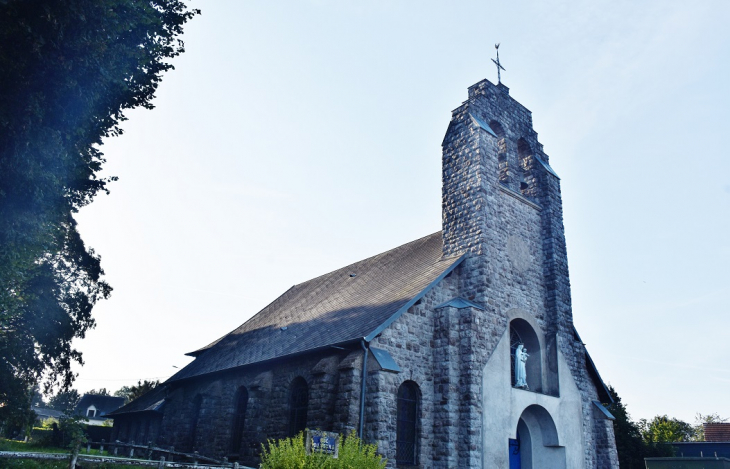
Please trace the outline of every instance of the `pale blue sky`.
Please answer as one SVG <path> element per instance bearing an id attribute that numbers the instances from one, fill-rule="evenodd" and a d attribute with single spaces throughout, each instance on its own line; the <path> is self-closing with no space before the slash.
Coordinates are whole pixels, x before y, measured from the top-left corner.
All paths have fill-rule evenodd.
<path id="1" fill-rule="evenodd" d="M 185 30 L 186 53 L 174 61 L 177 68 L 163 79 L 153 111 L 131 111 L 124 136 L 106 141 L 107 173 L 121 179 L 78 216 L 84 240 L 100 254 L 114 295 L 95 309 L 98 327 L 78 343 L 86 361 L 76 385 L 80 391 L 102 387 L 113 390 L 141 379 L 166 378 L 190 360 L 183 356 L 235 328 L 292 285 L 441 229 L 441 144 L 452 110 L 467 98 L 467 87 L 486 77 L 495 83 L 494 43 L 499 42 L 505 82 L 512 96 L 533 112 L 534 126 L 555 170 L 561 176 L 575 323 L 605 381 L 615 386 L 635 419 L 664 413 L 692 422 L 696 412 L 730 415 L 730 271 L 730 164 L 726 149 L 730 118 L 730 1 L 601 1 L 583 2 L 536 0 L 466 2 L 208 1 L 192 3 L 204 11 Z"/>

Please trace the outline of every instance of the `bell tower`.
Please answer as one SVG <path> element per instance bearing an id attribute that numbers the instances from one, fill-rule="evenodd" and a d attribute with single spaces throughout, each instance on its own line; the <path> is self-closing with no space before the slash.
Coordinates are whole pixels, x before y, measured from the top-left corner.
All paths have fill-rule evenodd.
<path id="1" fill-rule="evenodd" d="M 459 339 L 470 347 L 460 358 L 460 384 L 472 401 L 462 414 L 470 418 L 481 418 L 481 435 L 473 436 L 465 429 L 466 447 L 482 448 L 479 455 L 466 451 L 470 467 L 507 467 L 509 444 L 532 433 L 531 453 L 525 455 L 523 467 L 532 467 L 531 459 L 555 462 L 549 467 L 615 467 L 615 450 L 611 423 L 595 415 L 595 404 L 606 388 L 591 373 L 595 370 L 573 326 L 570 286 L 559 177 L 551 167 L 533 128 L 531 112 L 511 97 L 507 86 L 483 80 L 468 88 L 468 99 L 455 109 L 442 144 L 442 232 L 444 256 L 465 255 L 459 278 L 459 295 L 475 307 L 459 312 Z M 517 378 L 514 373 L 516 350 L 527 351 L 529 357 Z M 560 438 L 561 434 L 583 434 L 573 442 Z M 538 429 L 553 428 L 555 433 L 538 435 Z"/>
<path id="2" fill-rule="evenodd" d="M 469 88 L 468 100 L 452 112 L 452 118 L 443 142 L 442 179 L 442 219 L 444 255 L 469 253 L 468 262 L 474 265 L 475 276 L 465 286 L 469 300 L 486 305 L 492 300 L 517 295 L 531 301 L 532 309 L 539 310 L 540 320 L 549 331 L 572 333 L 572 315 L 570 305 L 570 289 L 563 224 L 559 178 L 549 165 L 549 157 L 545 154 L 533 128 L 531 112 L 511 97 L 507 86 L 483 80 Z M 526 295 L 518 295 L 517 291 L 531 291 Z"/>

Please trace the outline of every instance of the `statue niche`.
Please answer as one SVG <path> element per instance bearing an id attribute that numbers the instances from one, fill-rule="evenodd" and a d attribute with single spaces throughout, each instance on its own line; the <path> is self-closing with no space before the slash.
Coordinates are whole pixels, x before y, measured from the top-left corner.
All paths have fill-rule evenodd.
<path id="1" fill-rule="evenodd" d="M 513 387 L 536 392 L 543 392 L 542 377 L 542 356 L 540 342 L 536 333 L 529 323 L 523 319 L 518 318 L 510 321 L 510 345 L 512 384 Z"/>

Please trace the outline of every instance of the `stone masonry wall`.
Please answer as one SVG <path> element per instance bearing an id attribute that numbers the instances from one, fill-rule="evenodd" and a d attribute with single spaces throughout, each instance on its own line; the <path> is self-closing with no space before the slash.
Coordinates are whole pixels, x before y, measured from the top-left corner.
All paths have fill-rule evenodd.
<path id="1" fill-rule="evenodd" d="M 439 468 L 456 467 L 453 450 L 460 444 L 458 435 L 448 423 L 458 421 L 458 401 L 453 395 L 459 381 L 453 367 L 444 367 L 444 360 L 459 358 L 449 352 L 448 347 L 457 346 L 457 336 L 448 329 L 436 328 L 434 324 L 443 324 L 442 312 L 435 307 L 455 297 L 458 287 L 459 267 L 429 292 L 372 342 L 372 346 L 388 351 L 403 371 L 398 374 L 375 369 L 369 374 L 366 401 L 366 427 L 364 433 L 365 440 L 378 443 L 379 452 L 388 458 L 388 468 L 395 467 L 397 414 L 396 405 L 398 389 L 404 381 L 413 381 L 418 385 L 421 395 L 418 466 L 422 468 Z M 445 339 L 438 334 L 446 330 L 449 337 Z"/>
<path id="2" fill-rule="evenodd" d="M 168 394 L 160 436 L 157 443 L 183 451 L 198 451 L 202 454 L 220 458 L 225 456 L 249 465 L 257 465 L 262 442 L 289 436 L 289 393 L 291 381 L 302 376 L 308 384 L 309 401 L 307 419 L 307 428 L 345 433 L 357 427 L 359 416 L 360 373 L 362 361 L 362 350 L 344 351 L 334 350 L 328 352 L 299 357 L 266 366 L 253 367 L 176 385 Z M 242 441 L 238 445 L 231 442 L 236 392 L 242 385 L 250 392 Z M 196 437 L 193 442 L 194 400 L 198 394 L 202 399 L 195 433 Z"/>

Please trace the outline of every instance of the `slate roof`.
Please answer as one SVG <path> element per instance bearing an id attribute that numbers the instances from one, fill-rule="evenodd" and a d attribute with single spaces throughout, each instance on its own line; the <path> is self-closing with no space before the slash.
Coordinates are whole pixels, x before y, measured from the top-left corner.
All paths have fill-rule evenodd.
<path id="1" fill-rule="evenodd" d="M 160 412 L 164 406 L 167 389 L 165 385 L 159 385 L 141 396 L 107 415 L 110 418 L 123 414 L 139 412 L 149 412 L 151 411 Z"/>
<path id="2" fill-rule="evenodd" d="M 50 418 L 55 418 L 57 419 L 65 415 L 63 411 L 61 411 L 43 407 L 37 407 L 33 406 L 32 409 L 35 414 L 36 414 L 37 418 L 43 418 L 41 419 Z"/>
<path id="3" fill-rule="evenodd" d="M 203 348 L 190 353 L 197 358 L 167 381 L 172 382 L 334 345 L 357 341 L 367 336 L 369 341 L 379 332 L 416 301 L 431 287 L 456 267 L 462 258 L 458 257 L 442 258 L 442 240 L 441 231 L 294 286 L 238 328 Z"/>
<path id="4" fill-rule="evenodd" d="M 84 394 L 75 408 L 75 413 L 81 415 L 85 415 L 88 408 L 92 405 L 97 409 L 97 417 L 103 416 L 121 407 L 124 403 L 124 398 L 120 397 L 98 395 L 92 394 Z"/>

